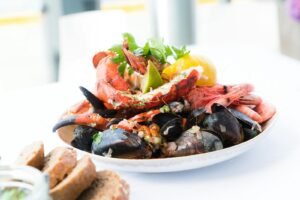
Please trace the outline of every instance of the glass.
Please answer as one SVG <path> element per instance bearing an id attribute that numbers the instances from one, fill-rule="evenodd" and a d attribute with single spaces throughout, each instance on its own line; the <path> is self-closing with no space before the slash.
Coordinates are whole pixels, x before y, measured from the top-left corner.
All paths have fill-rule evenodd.
<path id="1" fill-rule="evenodd" d="M 38 170 L 32 167 L 26 166 L 18 166 L 0 165 L 0 200 L 41 200 L 50 200 L 48 180 L 48 176 L 44 174 Z"/>

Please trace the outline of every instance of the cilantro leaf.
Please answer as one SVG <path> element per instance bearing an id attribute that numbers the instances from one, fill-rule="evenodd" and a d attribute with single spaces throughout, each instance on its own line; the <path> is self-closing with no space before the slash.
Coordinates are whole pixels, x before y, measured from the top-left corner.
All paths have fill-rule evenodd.
<path id="1" fill-rule="evenodd" d="M 134 53 L 135 56 L 143 56 L 147 58 L 151 56 L 155 57 L 159 62 L 163 64 L 167 62 L 168 57 L 172 57 L 176 60 L 190 53 L 191 52 L 185 48 L 187 47 L 183 46 L 178 48 L 179 47 L 165 45 L 163 39 L 158 39 L 154 38 L 148 39 L 148 41 L 142 47 L 138 46 L 136 42 L 134 37 L 129 33 L 123 33 L 123 40 L 127 40 L 129 50 Z M 109 49 L 110 51 L 115 52 L 116 56 L 111 60 L 115 63 L 121 63 L 118 70 L 123 77 L 124 75 L 125 68 L 123 62 L 126 63 L 126 59 L 122 49 L 123 45 L 119 44 L 120 45 L 115 45 Z"/>
<path id="2" fill-rule="evenodd" d="M 147 41 L 142 49 L 143 49 L 143 54 L 146 55 L 149 53 L 150 49 L 149 41 L 148 43 Z"/>
<path id="3" fill-rule="evenodd" d="M 111 51 L 116 53 L 116 56 L 111 59 L 114 63 L 120 63 L 124 61 L 125 61 L 125 56 L 122 49 L 122 45 L 115 45 L 109 49 Z"/>
<path id="4" fill-rule="evenodd" d="M 133 74 L 134 70 L 131 66 L 127 66 L 128 74 L 131 75 Z"/>
<path id="5" fill-rule="evenodd" d="M 177 48 L 173 46 L 168 46 L 167 49 L 168 53 L 172 53 L 172 55 L 176 60 L 184 56 L 189 54 L 190 52 L 191 51 L 187 50 L 185 46 L 180 47 L 182 48 Z"/>
<path id="6" fill-rule="evenodd" d="M 159 109 L 161 113 L 166 113 L 171 111 L 169 106 L 167 105 L 162 106 L 160 109 Z"/>
<path id="7" fill-rule="evenodd" d="M 149 50 L 151 54 L 152 55 L 158 59 L 161 63 L 166 63 L 166 54 L 165 45 L 163 44 L 163 40 L 161 39 L 157 39 L 153 38 L 148 40 L 149 44 Z"/>
<path id="8" fill-rule="evenodd" d="M 132 50 L 132 52 L 138 48 L 139 48 L 136 42 L 134 37 L 129 33 L 123 33 L 123 38 L 125 41 L 126 39 L 128 43 L 128 47 L 131 52 Z"/>
<path id="9" fill-rule="evenodd" d="M 141 49 L 140 47 L 136 49 L 133 51 L 133 52 L 135 56 L 139 56 L 144 55 L 144 51 L 142 47 Z"/>
<path id="10" fill-rule="evenodd" d="M 99 132 L 95 134 L 92 136 L 93 142 L 96 142 L 94 143 L 99 144 L 101 142 L 102 138 L 102 132 L 99 131 Z"/>
<path id="11" fill-rule="evenodd" d="M 127 63 L 125 62 L 123 62 L 119 65 L 118 70 L 119 74 L 123 77 L 124 77 L 124 74 L 126 69 Z"/>

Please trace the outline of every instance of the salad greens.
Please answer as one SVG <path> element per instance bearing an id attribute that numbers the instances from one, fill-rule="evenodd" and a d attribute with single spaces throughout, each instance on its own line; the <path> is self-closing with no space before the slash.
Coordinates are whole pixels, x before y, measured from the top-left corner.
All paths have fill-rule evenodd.
<path id="1" fill-rule="evenodd" d="M 129 50 L 133 52 L 136 56 L 143 56 L 146 58 L 152 56 L 156 58 L 161 64 L 167 63 L 167 59 L 168 57 L 172 57 L 176 60 L 190 53 L 191 52 L 187 50 L 185 46 L 178 48 L 173 46 L 165 45 L 163 40 L 154 38 L 148 39 L 144 46 L 139 46 L 136 42 L 134 37 L 129 33 L 124 33 L 123 36 L 123 40 L 127 40 Z M 124 75 L 124 70 L 125 68 L 123 63 L 126 63 L 126 59 L 122 50 L 122 44 L 112 46 L 109 50 L 115 52 L 116 56 L 111 60 L 116 63 L 121 63 L 120 67 L 119 72 Z"/>

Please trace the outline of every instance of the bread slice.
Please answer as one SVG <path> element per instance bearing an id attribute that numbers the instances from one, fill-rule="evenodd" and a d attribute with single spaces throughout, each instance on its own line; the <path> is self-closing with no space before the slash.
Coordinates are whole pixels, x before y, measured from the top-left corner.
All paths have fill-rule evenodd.
<path id="1" fill-rule="evenodd" d="M 75 200 L 83 191 L 89 187 L 96 178 L 96 174 L 97 175 L 95 166 L 91 160 L 88 156 L 84 156 L 80 161 L 79 160 L 77 165 L 73 170 L 65 179 L 52 189 L 51 188 L 50 195 L 52 196 L 53 200 Z"/>
<path id="2" fill-rule="evenodd" d="M 112 171 L 99 171 L 101 172 L 97 172 L 97 179 L 92 183 L 91 187 L 86 190 L 82 193 L 78 199 L 79 200 L 128 200 L 129 198 L 129 185 L 123 180 L 119 177 L 119 175 Z"/>
<path id="3" fill-rule="evenodd" d="M 19 165 L 25 165 L 34 167 L 40 170 L 43 168 L 44 162 L 44 146 L 42 142 L 41 141 L 37 141 L 33 143 L 24 147 L 16 161 L 16 164 Z"/>
<path id="4" fill-rule="evenodd" d="M 77 161 L 77 156 L 76 151 L 70 148 L 62 147 L 57 147 L 51 151 L 45 158 L 45 164 L 43 169 L 42 170 L 43 172 L 48 174 L 49 176 L 49 187 L 52 188 L 65 178 L 73 169 L 76 165 Z"/>

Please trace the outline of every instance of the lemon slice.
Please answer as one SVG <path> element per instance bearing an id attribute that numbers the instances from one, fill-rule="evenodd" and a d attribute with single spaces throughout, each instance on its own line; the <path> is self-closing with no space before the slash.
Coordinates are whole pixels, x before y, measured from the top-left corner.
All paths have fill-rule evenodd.
<path id="1" fill-rule="evenodd" d="M 201 78 L 195 83 L 199 86 L 212 86 L 216 84 L 217 78 L 216 74 L 216 70 L 213 64 L 203 57 L 199 56 L 189 55 L 187 55 L 179 59 L 173 64 L 164 69 L 162 73 L 162 77 L 165 79 L 170 80 L 182 71 L 192 67 L 198 67 L 196 66 L 202 67 L 203 71 L 201 75 Z"/>
<path id="2" fill-rule="evenodd" d="M 141 87 L 143 93 L 146 93 L 153 89 L 154 89 L 160 86 L 164 83 L 159 72 L 155 66 L 151 61 L 148 61 L 147 71 L 142 80 Z"/>

